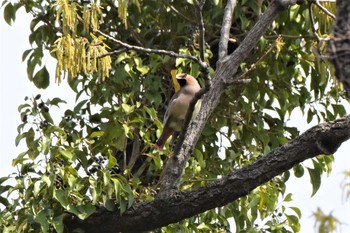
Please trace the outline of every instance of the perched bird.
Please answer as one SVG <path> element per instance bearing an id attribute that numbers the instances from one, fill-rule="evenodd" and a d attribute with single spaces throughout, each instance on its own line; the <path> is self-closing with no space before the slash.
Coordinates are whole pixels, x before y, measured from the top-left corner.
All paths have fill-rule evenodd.
<path id="1" fill-rule="evenodd" d="M 191 101 L 194 97 L 196 93 L 200 90 L 200 86 L 195 78 L 191 75 L 183 73 L 175 77 L 180 86 L 180 90 L 174 94 L 172 98 L 169 103 L 168 107 L 165 113 L 163 123 L 164 127 L 161 135 L 157 142 L 154 145 L 157 149 L 162 150 L 165 143 L 170 136 L 173 135 L 172 142 L 181 130 L 185 118 Z M 197 115 L 201 105 L 201 101 L 198 100 L 195 107 L 192 117 L 193 118 Z"/>

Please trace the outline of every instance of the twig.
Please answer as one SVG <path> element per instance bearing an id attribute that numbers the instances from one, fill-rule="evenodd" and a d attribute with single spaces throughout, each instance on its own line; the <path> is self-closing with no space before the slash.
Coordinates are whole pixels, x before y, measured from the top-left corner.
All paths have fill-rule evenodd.
<path id="1" fill-rule="evenodd" d="M 99 56 L 96 58 L 102 58 L 106 56 L 109 56 L 121 53 L 127 50 L 125 49 L 127 48 L 120 48 L 122 49 L 115 50 L 111 52 L 106 53 Z"/>
<path id="2" fill-rule="evenodd" d="M 318 7 L 327 15 L 334 19 L 336 18 L 334 14 L 333 14 L 329 11 L 328 10 L 328 9 L 321 5 L 319 1 L 317 0 L 313 1 L 313 3 Z"/>
<path id="3" fill-rule="evenodd" d="M 269 40 L 279 38 L 277 37 L 282 37 L 284 39 L 307 39 L 305 38 L 311 39 L 315 39 L 315 36 L 311 35 L 293 35 L 281 34 L 278 34 L 274 35 L 265 35 L 264 38 Z"/>
<path id="4" fill-rule="evenodd" d="M 320 38 L 315 27 L 315 23 L 313 17 L 312 2 L 310 2 L 309 5 L 309 14 L 311 22 L 311 26 L 313 33 L 316 37 L 318 42 L 320 42 Z"/>
<path id="5" fill-rule="evenodd" d="M 205 30 L 203 17 L 202 13 L 202 9 L 204 5 L 205 1 L 205 0 L 202 1 L 201 3 L 197 0 L 195 2 L 196 13 L 199 21 L 198 24 L 200 36 L 199 37 L 200 57 L 200 61 L 203 62 L 205 61 Z M 201 66 L 203 65 L 201 64 L 200 64 Z"/>
<path id="6" fill-rule="evenodd" d="M 122 46 L 127 49 L 131 50 L 138 51 L 146 53 L 150 53 L 157 54 L 166 55 L 177 58 L 185 58 L 190 59 L 194 61 L 199 62 L 199 59 L 195 56 L 190 55 L 186 54 L 180 54 L 173 51 L 164 50 L 158 49 L 154 49 L 146 48 L 138 46 L 134 46 L 121 41 L 109 35 L 104 33 L 99 30 L 97 30 L 97 32 L 106 38 Z M 114 52 L 113 50 L 112 53 Z"/>
<path id="7" fill-rule="evenodd" d="M 171 10 L 184 19 L 189 22 L 194 23 L 195 23 L 194 21 L 183 14 L 182 15 L 181 11 L 177 10 L 174 6 L 169 3 L 169 1 L 163 0 L 162 1 L 162 3 L 169 7 Z"/>
<path id="8" fill-rule="evenodd" d="M 261 61 L 272 51 L 272 49 L 276 47 L 277 41 L 280 38 L 278 37 L 275 41 L 275 43 L 260 57 L 255 63 L 251 65 L 249 69 L 238 77 L 237 80 L 237 81 L 240 80 L 244 80 L 245 77 L 254 70 L 256 69 L 258 64 L 262 62 Z"/>
<path id="9" fill-rule="evenodd" d="M 232 17 L 234 9 L 236 5 L 236 0 L 229 0 L 226 5 L 222 23 L 220 40 L 219 45 L 218 59 L 220 60 L 224 58 L 227 54 L 228 42 L 229 40 L 230 30 L 232 22 Z"/>

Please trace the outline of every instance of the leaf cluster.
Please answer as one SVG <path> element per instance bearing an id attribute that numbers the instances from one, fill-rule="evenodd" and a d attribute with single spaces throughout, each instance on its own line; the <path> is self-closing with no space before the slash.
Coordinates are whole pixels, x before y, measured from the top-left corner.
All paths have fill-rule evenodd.
<path id="1" fill-rule="evenodd" d="M 54 3 L 45 0 L 13 3 L 7 2 L 4 9 L 6 22 L 11 23 L 15 20 L 16 11 L 22 7 L 33 15 L 29 38 L 32 48 L 23 53 L 23 60 L 27 61 L 28 78 L 39 88 L 46 88 L 50 83 L 50 75 L 43 62 L 47 50 L 57 60 L 56 81 L 67 73 L 69 86 L 77 94 L 74 108 L 65 110 L 54 116 L 51 109 L 66 103 L 62 97 L 44 101 L 41 96 L 30 97 L 18 108 L 23 122 L 19 125 L 16 144 L 25 143 L 27 149 L 13 160 L 13 165 L 18 167 L 18 173 L 0 180 L 0 203 L 6 208 L 0 212 L 0 229 L 6 232 L 64 232 L 64 219 L 72 213 L 82 220 L 97 212 L 100 206 L 122 214 L 135 203 L 154 199 L 158 191 L 158 179 L 172 147 L 167 144 L 164 153 L 153 150 L 152 145 L 162 129 L 161 120 L 173 91 L 170 71 L 177 69 L 195 76 L 204 86 L 198 62 L 185 58 L 175 58 L 164 55 L 128 50 L 97 33 L 101 31 L 125 43 L 146 48 L 162 49 L 195 56 L 199 56 L 199 29 L 192 1 L 109 1 L 91 2 L 59 0 Z M 330 64 L 312 51 L 325 54 L 325 44 L 318 43 L 313 33 L 308 6 L 296 4 L 277 19 L 255 49 L 252 55 L 240 66 L 240 75 L 249 82 L 228 87 L 219 105 L 209 120 L 182 177 L 181 190 L 185 191 L 199 187 L 252 163 L 258 158 L 299 135 L 299 131 L 287 123 L 291 115 L 297 108 L 303 112 L 308 122 L 334 119 L 347 113 L 340 102 L 343 95 L 340 87 L 333 78 Z M 320 186 L 322 172 L 330 172 L 334 158 L 330 156 L 320 156 L 312 161 L 314 167 L 308 167 L 301 164 L 259 187 L 244 197 L 226 206 L 208 211 L 159 230 L 164 232 L 219 231 L 226 232 L 233 228 L 227 219 L 233 218 L 237 232 L 299 232 L 301 214 L 299 208 L 286 204 L 293 199 L 285 187 L 292 171 L 297 178 L 303 176 L 305 168 L 309 172 L 314 195 Z M 211 74 L 215 71 L 224 5 L 223 1 L 207 1 L 203 8 L 206 33 L 205 58 L 209 65 Z M 240 1 L 236 7 L 230 32 L 229 53 L 235 50 L 266 7 L 265 3 L 260 4 L 256 1 Z M 329 27 L 319 13 L 317 17 L 320 35 L 327 35 Z M 15 185 L 6 185 L 6 180 L 15 180 Z"/>

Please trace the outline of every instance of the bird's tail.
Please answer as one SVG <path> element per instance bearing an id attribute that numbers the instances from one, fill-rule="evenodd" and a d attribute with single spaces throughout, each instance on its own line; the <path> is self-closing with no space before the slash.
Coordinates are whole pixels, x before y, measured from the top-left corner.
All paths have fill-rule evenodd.
<path id="1" fill-rule="evenodd" d="M 153 146 L 159 150 L 163 150 L 163 147 L 168 138 L 173 134 L 173 130 L 168 127 L 164 127 L 163 131 L 161 135 L 157 141 Z"/>

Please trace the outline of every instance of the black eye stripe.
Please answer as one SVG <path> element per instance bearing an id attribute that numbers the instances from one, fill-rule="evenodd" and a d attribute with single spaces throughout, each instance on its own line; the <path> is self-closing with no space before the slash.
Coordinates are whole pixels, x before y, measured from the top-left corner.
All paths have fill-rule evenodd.
<path id="1" fill-rule="evenodd" d="M 177 79 L 178 82 L 180 86 L 185 86 L 187 82 L 186 79 Z"/>

